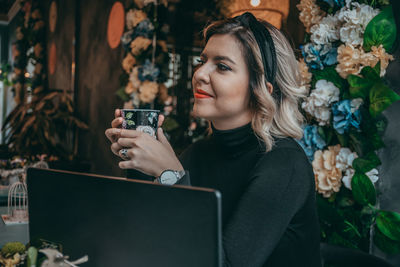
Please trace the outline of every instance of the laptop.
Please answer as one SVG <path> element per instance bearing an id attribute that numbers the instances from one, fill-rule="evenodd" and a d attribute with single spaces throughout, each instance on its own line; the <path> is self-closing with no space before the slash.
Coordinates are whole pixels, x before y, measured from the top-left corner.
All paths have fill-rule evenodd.
<path id="1" fill-rule="evenodd" d="M 70 256 L 69 260 L 75 260 L 85 255 L 89 256 L 89 261 L 78 266 L 87 267 L 124 267 L 128 266 L 143 267 L 189 267 L 220 267 L 222 251 L 221 224 L 221 194 L 216 190 L 183 186 L 166 186 L 144 181 L 56 170 L 29 168 L 27 174 L 29 221 L 29 230 L 30 240 L 45 240 L 62 245 L 62 254 Z"/>

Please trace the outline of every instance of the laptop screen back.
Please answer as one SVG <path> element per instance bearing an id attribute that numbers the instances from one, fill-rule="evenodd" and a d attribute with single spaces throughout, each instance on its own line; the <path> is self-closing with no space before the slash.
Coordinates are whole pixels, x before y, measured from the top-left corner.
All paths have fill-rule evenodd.
<path id="1" fill-rule="evenodd" d="M 61 244 L 63 248 L 63 254 L 69 256 L 72 261 L 85 255 L 89 255 L 89 261 L 79 266 L 107 267 L 132 266 L 158 267 L 163 266 L 189 266 L 193 267 L 200 266 L 216 267 L 221 266 L 221 201 L 219 192 L 211 189 L 159 185 L 148 182 L 69 172 L 30 168 L 27 177 L 29 208 L 29 231 L 31 240 L 42 239 Z"/>

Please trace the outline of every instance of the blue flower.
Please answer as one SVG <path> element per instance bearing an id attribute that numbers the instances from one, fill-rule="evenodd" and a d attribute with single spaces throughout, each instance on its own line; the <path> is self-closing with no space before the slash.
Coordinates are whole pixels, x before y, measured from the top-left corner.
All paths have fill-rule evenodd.
<path id="1" fill-rule="evenodd" d="M 318 133 L 318 127 L 315 125 L 307 125 L 304 129 L 304 131 L 302 139 L 298 140 L 297 141 L 303 149 L 310 160 L 311 161 L 313 160 L 314 154 L 316 150 L 321 150 L 326 146 L 326 142 L 323 139 Z"/>
<path id="2" fill-rule="evenodd" d="M 121 42 L 125 50 L 131 51 L 130 50 L 130 43 L 132 42 L 133 38 L 132 39 L 133 34 L 133 30 L 132 30 L 125 32 L 122 36 L 121 38 Z"/>
<path id="3" fill-rule="evenodd" d="M 132 35 L 132 40 L 139 36 L 142 36 L 149 39 L 152 39 L 153 32 L 154 30 L 154 26 L 150 21 L 149 19 L 145 19 L 138 24 L 134 30 L 133 37 Z"/>
<path id="4" fill-rule="evenodd" d="M 324 55 L 323 56 L 323 65 L 328 66 L 329 66 L 333 65 L 337 63 L 337 47 L 331 47 L 328 52 Z"/>
<path id="5" fill-rule="evenodd" d="M 330 44 L 320 45 L 312 43 L 308 43 L 307 45 L 301 46 L 302 54 L 305 61 L 308 66 L 313 69 L 319 69 L 323 70 L 324 66 L 329 66 L 333 65 L 337 63 L 337 47 Z"/>
<path id="6" fill-rule="evenodd" d="M 331 7 L 336 9 L 340 9 L 341 8 L 345 5 L 345 1 L 343 0 L 321 0 L 326 3 Z"/>
<path id="7" fill-rule="evenodd" d="M 336 131 L 341 134 L 348 131 L 351 125 L 357 129 L 361 128 L 360 127 L 361 119 L 361 114 L 359 108 L 362 103 L 361 99 L 357 98 L 352 100 L 347 99 L 336 103 L 332 106 L 333 120 L 333 126 Z"/>
<path id="8" fill-rule="evenodd" d="M 145 64 L 138 68 L 138 77 L 140 81 L 144 81 L 146 80 L 153 81 L 157 81 L 158 75 L 159 77 L 160 72 L 159 68 L 158 68 L 151 63 L 149 59 L 145 59 Z"/>

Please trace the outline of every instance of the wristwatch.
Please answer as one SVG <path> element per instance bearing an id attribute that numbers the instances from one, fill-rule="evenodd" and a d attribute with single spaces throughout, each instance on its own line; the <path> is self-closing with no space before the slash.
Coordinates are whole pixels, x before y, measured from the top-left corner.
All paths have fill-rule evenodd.
<path id="1" fill-rule="evenodd" d="M 166 170 L 161 173 L 161 175 L 155 180 L 159 183 L 165 185 L 173 185 L 179 181 L 185 174 L 185 171 L 183 170 L 178 171 L 170 170 Z"/>

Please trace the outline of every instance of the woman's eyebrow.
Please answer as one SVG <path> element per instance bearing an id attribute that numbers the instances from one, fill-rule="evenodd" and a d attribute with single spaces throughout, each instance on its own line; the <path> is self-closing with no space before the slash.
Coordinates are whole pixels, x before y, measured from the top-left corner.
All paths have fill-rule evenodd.
<path id="1" fill-rule="evenodd" d="M 235 65 L 237 64 L 231 59 L 227 56 L 217 55 L 219 56 L 216 56 L 212 59 L 216 61 L 224 60 L 228 61 Z M 205 58 L 207 59 L 208 57 L 206 53 L 202 53 L 201 52 L 200 57 Z"/>
<path id="2" fill-rule="evenodd" d="M 226 56 L 216 56 L 215 55 L 214 60 L 220 61 L 218 60 L 225 60 L 230 62 L 235 65 L 237 64 L 233 61 L 233 60 Z"/>

